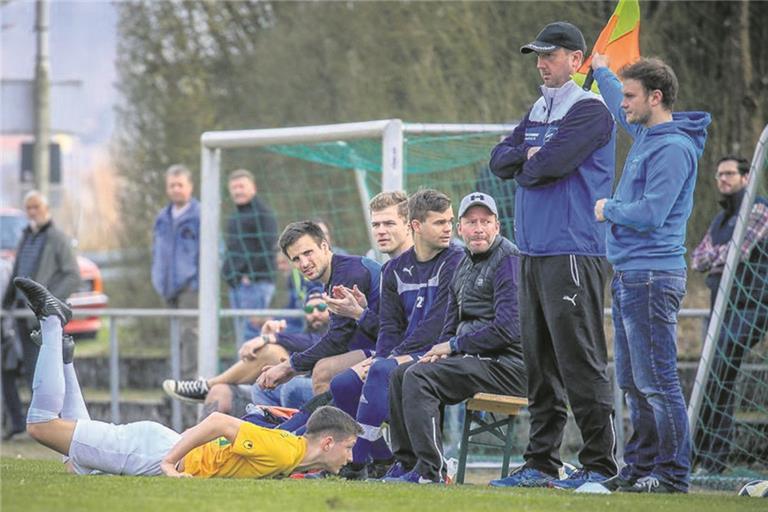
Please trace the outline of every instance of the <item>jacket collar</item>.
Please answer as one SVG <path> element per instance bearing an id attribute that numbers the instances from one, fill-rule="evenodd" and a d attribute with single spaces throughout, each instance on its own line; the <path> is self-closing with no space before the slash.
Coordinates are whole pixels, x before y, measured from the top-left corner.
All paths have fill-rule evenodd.
<path id="1" fill-rule="evenodd" d="M 497 234 L 493 242 L 487 251 L 479 254 L 472 254 L 470 250 L 466 246 L 464 249 L 466 255 L 471 259 L 473 263 L 478 263 L 476 262 L 482 261 L 490 257 L 490 256 L 501 243 L 502 238 L 501 234 Z"/>
<path id="2" fill-rule="evenodd" d="M 728 217 L 737 214 L 746 191 L 746 187 L 742 188 L 742 189 L 735 193 L 727 195 L 722 195 L 720 200 L 718 202 L 725 212 Z"/>

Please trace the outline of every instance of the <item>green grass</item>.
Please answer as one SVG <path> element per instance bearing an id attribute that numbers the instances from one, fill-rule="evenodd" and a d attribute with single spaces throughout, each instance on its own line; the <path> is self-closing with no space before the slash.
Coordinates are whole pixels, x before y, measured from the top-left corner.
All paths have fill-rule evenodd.
<path id="1" fill-rule="evenodd" d="M 544 511 L 565 510 L 571 512 L 607 510 L 648 512 L 653 510 L 739 512 L 765 510 L 766 500 L 739 497 L 734 494 L 698 493 L 672 496 L 630 495 L 589 496 L 544 489 L 518 490 L 493 489 L 485 486 L 416 486 L 347 482 L 336 480 L 319 481 L 191 479 L 175 480 L 158 477 L 73 476 L 65 473 L 60 462 L 3 458 L 0 462 L 0 507 L 4 512 L 21 511 L 105 511 L 109 512 L 140 511 L 186 512 L 193 511 L 312 511 L 396 511 L 441 512 L 467 510 Z"/>

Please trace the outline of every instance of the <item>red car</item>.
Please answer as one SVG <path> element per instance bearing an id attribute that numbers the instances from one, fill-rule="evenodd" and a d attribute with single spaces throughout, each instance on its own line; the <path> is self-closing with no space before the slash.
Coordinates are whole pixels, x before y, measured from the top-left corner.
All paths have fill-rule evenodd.
<path id="1" fill-rule="evenodd" d="M 68 301 L 76 311 L 106 308 L 109 299 L 103 292 L 103 284 L 100 270 L 94 262 L 82 256 L 77 257 L 81 280 L 80 289 L 69 297 Z M 0 208 L 0 258 L 7 259 L 11 261 L 15 258 L 15 252 L 22 235 L 23 230 L 27 225 L 27 218 L 21 210 L 7 208 Z M 97 316 L 82 317 L 78 316 L 72 319 L 65 328 L 65 332 L 79 338 L 95 338 L 101 326 L 101 319 Z"/>

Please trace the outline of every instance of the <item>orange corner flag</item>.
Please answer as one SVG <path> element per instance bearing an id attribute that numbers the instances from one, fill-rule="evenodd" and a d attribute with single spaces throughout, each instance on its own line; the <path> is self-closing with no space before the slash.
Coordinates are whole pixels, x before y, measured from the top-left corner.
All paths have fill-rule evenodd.
<path id="1" fill-rule="evenodd" d="M 640 58 L 639 37 L 640 13 L 638 0 L 619 0 L 617 7 L 606 25 L 600 34 L 593 48 L 592 53 L 596 52 L 608 56 L 610 69 L 616 73 L 624 66 L 635 62 Z M 591 54 L 575 74 L 572 79 L 582 86 L 590 70 Z M 599 92 L 596 82 L 591 88 L 595 92 Z"/>

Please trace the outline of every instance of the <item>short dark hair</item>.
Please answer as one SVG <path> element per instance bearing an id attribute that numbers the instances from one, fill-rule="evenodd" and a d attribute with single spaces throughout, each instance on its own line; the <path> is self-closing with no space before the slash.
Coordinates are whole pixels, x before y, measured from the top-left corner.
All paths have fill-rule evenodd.
<path id="1" fill-rule="evenodd" d="M 408 217 L 408 197 L 404 191 L 390 191 L 388 192 L 381 192 L 372 198 L 369 203 L 369 208 L 371 212 L 377 212 L 393 206 L 397 206 L 397 212 L 400 217 L 407 221 Z"/>
<path id="2" fill-rule="evenodd" d="M 337 442 L 343 441 L 353 436 L 358 436 L 362 434 L 363 430 L 359 424 L 350 415 L 338 408 L 331 406 L 321 406 L 312 413 L 307 422 L 305 436 L 310 437 L 318 437 L 329 435 Z"/>
<path id="3" fill-rule="evenodd" d="M 674 71 L 670 66 L 660 59 L 656 58 L 642 58 L 634 63 L 626 66 L 619 72 L 622 80 L 632 79 L 640 82 L 648 95 L 655 90 L 659 90 L 662 94 L 662 103 L 666 109 L 671 111 L 676 100 L 679 88 L 678 80 Z"/>
<path id="4" fill-rule="evenodd" d="M 433 212 L 442 213 L 451 207 L 451 201 L 449 197 L 443 193 L 433 189 L 422 189 L 415 192 L 409 197 L 408 202 L 409 221 L 417 220 L 424 222 L 428 213 Z"/>
<path id="5" fill-rule="evenodd" d="M 730 154 L 724 156 L 717 161 L 716 166 L 718 166 L 722 163 L 726 161 L 733 161 L 737 162 L 737 166 L 739 174 L 743 176 L 750 172 L 750 164 L 748 160 L 742 157 L 737 155 Z"/>
<path id="6" fill-rule="evenodd" d="M 319 246 L 323 242 L 327 242 L 326 236 L 320 226 L 315 222 L 308 220 L 293 222 L 286 226 L 279 238 L 278 244 L 283 254 L 287 257 L 287 249 L 302 237 L 306 235 L 310 236 Z"/>

